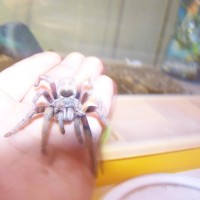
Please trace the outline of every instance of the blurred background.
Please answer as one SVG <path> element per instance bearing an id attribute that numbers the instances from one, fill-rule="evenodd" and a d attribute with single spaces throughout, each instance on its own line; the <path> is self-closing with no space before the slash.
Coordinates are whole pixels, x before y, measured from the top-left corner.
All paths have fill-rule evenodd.
<path id="1" fill-rule="evenodd" d="M 177 29 L 184 19 L 180 22 L 179 18 L 181 9 L 185 11 L 183 18 L 188 14 L 187 8 L 193 4 L 196 0 L 185 1 L 177 0 L 100 0 L 87 0 L 77 1 L 61 0 L 57 1 L 53 0 L 22 0 L 18 1 L 12 0 L 0 0 L 0 42 L 1 46 L 0 50 L 0 69 L 2 70 L 18 60 L 40 51 L 45 50 L 55 51 L 64 56 L 73 51 L 78 51 L 89 56 L 96 56 L 102 59 L 105 64 L 106 71 L 116 82 L 118 86 L 120 94 L 133 94 L 137 93 L 142 94 L 156 93 L 163 94 L 173 93 L 186 94 L 196 94 L 200 93 L 199 78 L 199 69 L 198 60 L 186 60 L 175 55 L 174 50 L 170 45 L 175 35 Z"/>

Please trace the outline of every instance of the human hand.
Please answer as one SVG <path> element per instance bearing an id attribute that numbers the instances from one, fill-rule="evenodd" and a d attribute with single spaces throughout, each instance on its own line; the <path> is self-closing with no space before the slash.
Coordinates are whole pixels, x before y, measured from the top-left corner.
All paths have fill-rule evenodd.
<path id="1" fill-rule="evenodd" d="M 47 148 L 47 155 L 41 154 L 41 131 L 43 120 L 42 116 L 36 117 L 26 126 L 15 135 L 8 138 L 3 138 L 4 134 L 12 129 L 25 115 L 32 105 L 32 99 L 36 91 L 33 85 L 40 75 L 47 74 L 56 79 L 64 77 L 74 77 L 78 80 L 90 76 L 94 84 L 94 90 L 101 98 L 104 111 L 108 116 L 111 104 L 113 92 L 113 85 L 111 79 L 105 76 L 100 75 L 103 69 L 102 64 L 99 59 L 92 57 L 85 57 L 78 53 L 69 54 L 63 61 L 56 53 L 47 52 L 33 56 L 22 61 L 7 69 L 0 73 L 0 128 L 1 132 L 0 149 L 0 158 L 1 162 L 0 169 L 0 190 L 1 198 L 6 200 L 21 199 L 19 200 L 28 199 L 49 199 L 47 200 L 56 199 L 91 199 L 94 186 L 94 179 L 87 161 L 87 152 L 79 144 L 75 135 L 73 125 L 66 125 L 66 135 L 60 134 L 57 123 L 53 123 L 50 132 L 49 142 Z M 97 119 L 91 116 L 88 116 L 89 123 L 94 137 L 98 140 L 101 132 L 102 128 Z"/>

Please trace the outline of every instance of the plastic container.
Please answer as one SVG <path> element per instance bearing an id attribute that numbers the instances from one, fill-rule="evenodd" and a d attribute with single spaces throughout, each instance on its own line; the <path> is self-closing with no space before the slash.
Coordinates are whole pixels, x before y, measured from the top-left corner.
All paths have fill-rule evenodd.
<path id="1" fill-rule="evenodd" d="M 200 179 L 185 176 L 168 174 L 150 174 L 152 175 L 143 176 L 128 180 L 116 186 L 109 191 L 101 200 L 114 200 L 112 199 L 119 200 L 150 200 L 148 199 L 157 200 L 186 200 L 190 199 L 195 200 L 200 200 Z"/>
<path id="2" fill-rule="evenodd" d="M 103 160 L 103 172 L 99 171 L 99 175 L 97 181 L 97 185 L 100 186 L 119 183 L 129 178 L 150 173 L 159 173 L 178 172 L 193 169 L 200 168 L 200 159 L 198 159 L 200 152 L 200 96 L 185 96 L 187 95 L 178 96 L 174 95 L 170 96 L 118 96 L 112 123 L 112 125 L 114 132 L 106 143 L 102 148 Z"/>

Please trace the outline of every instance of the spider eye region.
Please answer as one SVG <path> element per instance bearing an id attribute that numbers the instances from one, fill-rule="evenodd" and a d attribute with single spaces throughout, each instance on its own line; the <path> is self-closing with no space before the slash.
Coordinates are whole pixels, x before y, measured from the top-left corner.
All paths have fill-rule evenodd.
<path id="1" fill-rule="evenodd" d="M 61 96 L 66 97 L 70 97 L 74 95 L 74 92 L 71 90 L 62 90 L 60 93 Z"/>

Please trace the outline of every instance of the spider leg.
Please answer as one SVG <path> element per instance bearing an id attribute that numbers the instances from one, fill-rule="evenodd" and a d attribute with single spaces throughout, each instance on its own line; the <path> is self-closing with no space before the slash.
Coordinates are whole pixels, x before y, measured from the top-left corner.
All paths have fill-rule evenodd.
<path id="1" fill-rule="evenodd" d="M 96 157 L 95 152 L 93 141 L 92 133 L 87 119 L 86 115 L 84 115 L 81 117 L 81 121 L 83 126 L 83 131 L 84 131 L 86 147 L 88 148 L 89 154 L 91 161 L 91 170 L 94 176 L 96 176 L 97 172 L 97 161 Z"/>
<path id="2" fill-rule="evenodd" d="M 87 99 L 89 96 L 89 91 L 92 91 L 93 87 L 91 78 L 90 77 L 86 77 L 82 79 L 82 84 L 78 86 L 77 91 L 76 98 L 79 99 L 80 99 L 81 103 L 84 103 Z"/>
<path id="3" fill-rule="evenodd" d="M 28 112 L 24 118 L 10 131 L 4 135 L 4 137 L 8 137 L 16 133 L 24 126 L 30 121 L 33 116 L 33 115 L 38 114 L 44 112 L 45 108 L 45 106 L 39 106 L 41 107 L 36 107 Z"/>
<path id="4" fill-rule="evenodd" d="M 86 92 L 82 95 L 80 103 L 81 102 L 83 104 L 87 101 L 89 97 L 89 93 L 87 92 Z"/>
<path id="5" fill-rule="evenodd" d="M 51 120 L 54 114 L 54 112 L 53 107 L 46 107 L 45 111 L 44 112 L 44 120 L 42 130 L 42 140 L 41 147 L 42 153 L 44 153 L 45 155 L 46 151 L 46 147 L 48 140 L 48 135 L 50 127 Z"/>
<path id="6" fill-rule="evenodd" d="M 85 92 L 82 96 L 81 98 L 81 102 L 83 106 L 83 108 L 87 113 L 92 112 L 96 112 L 99 118 L 103 124 L 105 126 L 109 125 L 108 124 L 106 119 L 102 111 L 102 106 L 100 101 L 96 101 L 96 100 L 92 98 L 94 97 L 90 97 L 90 94 L 87 92 Z"/>
<path id="7" fill-rule="evenodd" d="M 81 122 L 79 117 L 75 117 L 74 120 L 74 126 L 76 135 L 78 140 L 80 144 L 83 144 L 83 138 L 82 138 L 80 126 L 81 126 Z"/>
<path id="8" fill-rule="evenodd" d="M 50 104 L 53 100 L 50 95 L 49 92 L 48 92 L 45 90 L 39 90 L 36 94 L 33 99 L 33 106 L 35 107 L 36 104 L 38 100 L 41 96 L 45 96 L 44 97 Z"/>
<path id="9" fill-rule="evenodd" d="M 89 97 L 89 93 L 86 91 L 84 91 L 80 88 L 82 87 L 79 87 L 77 88 L 76 99 L 79 99 L 82 104 L 85 103 L 85 102 L 88 98 Z"/>
<path id="10" fill-rule="evenodd" d="M 61 111 L 60 111 L 57 116 L 57 118 L 59 125 L 60 130 L 62 134 L 65 134 L 64 121 L 64 113 Z"/>
<path id="11" fill-rule="evenodd" d="M 101 120 L 100 121 L 103 125 L 103 126 L 107 127 L 108 125 L 108 124 L 107 120 L 102 111 L 99 107 L 95 106 L 88 106 L 86 110 L 86 113 L 93 112 L 94 112 L 99 116 L 97 117 Z"/>
<path id="12" fill-rule="evenodd" d="M 54 80 L 52 80 L 52 78 L 46 75 L 40 75 L 38 81 L 33 85 L 36 87 L 39 85 L 41 80 L 46 81 L 48 83 L 49 83 L 52 94 L 55 100 L 58 96 L 57 95 L 57 94 L 56 90 L 57 91 L 56 85 Z"/>

